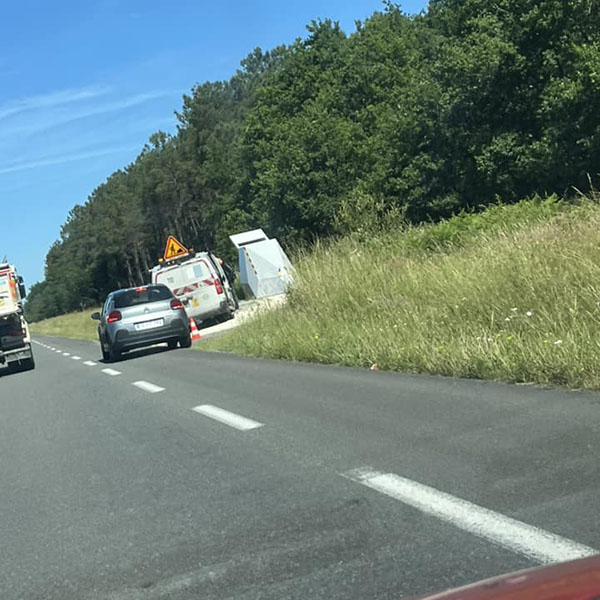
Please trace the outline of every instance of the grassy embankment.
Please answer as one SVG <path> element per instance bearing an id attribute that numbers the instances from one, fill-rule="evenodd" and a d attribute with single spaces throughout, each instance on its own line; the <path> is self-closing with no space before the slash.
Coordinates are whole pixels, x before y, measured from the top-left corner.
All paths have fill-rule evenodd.
<path id="1" fill-rule="evenodd" d="M 92 320 L 90 316 L 93 312 L 100 310 L 99 308 L 91 308 L 83 311 L 52 318 L 35 323 L 30 324 L 30 328 L 33 334 L 89 340 L 97 340 L 97 331 L 98 323 Z"/>
<path id="2" fill-rule="evenodd" d="M 257 356 L 367 367 L 376 363 L 381 369 L 592 388 L 600 388 L 600 205 L 586 200 L 572 206 L 552 198 L 544 201 L 528 201 L 512 206 L 495 206 L 480 214 L 458 216 L 440 224 L 372 235 L 353 236 L 320 246 L 297 261 L 298 282 L 287 304 L 202 347 Z"/>

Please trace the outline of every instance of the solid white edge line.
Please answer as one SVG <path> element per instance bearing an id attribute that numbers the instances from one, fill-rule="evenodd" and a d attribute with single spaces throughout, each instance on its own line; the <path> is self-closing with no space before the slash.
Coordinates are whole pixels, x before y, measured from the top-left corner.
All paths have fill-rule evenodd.
<path id="1" fill-rule="evenodd" d="M 102 368 L 102 372 L 108 375 L 113 376 L 121 375 L 122 373 L 119 371 L 113 369 L 107 368 L 103 369 Z"/>
<path id="2" fill-rule="evenodd" d="M 161 392 L 165 390 L 165 388 L 156 385 L 142 380 L 143 381 L 136 381 L 131 384 L 141 389 L 150 393 L 157 393 Z"/>
<path id="3" fill-rule="evenodd" d="M 83 364 L 87 366 L 96 366 L 97 364 L 97 363 L 87 360 L 89 361 L 85 361 Z"/>
<path id="4" fill-rule="evenodd" d="M 231 412 L 212 405 L 200 405 L 191 409 L 198 413 L 240 430 L 245 431 L 255 429 L 263 426 L 263 424 Z"/>
<path id="5" fill-rule="evenodd" d="M 513 551 L 544 563 L 562 562 L 597 554 L 599 552 L 592 548 L 527 524 L 425 485 L 394 474 L 380 472 L 366 468 L 346 472 L 343 476 L 384 494 L 478 536 L 487 539 Z"/>

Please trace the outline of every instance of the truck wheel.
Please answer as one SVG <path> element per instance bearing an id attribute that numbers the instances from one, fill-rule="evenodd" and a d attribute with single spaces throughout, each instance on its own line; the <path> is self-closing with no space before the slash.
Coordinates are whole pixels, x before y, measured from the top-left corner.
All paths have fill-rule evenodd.
<path id="1" fill-rule="evenodd" d="M 182 349 L 183 348 L 190 348 L 192 344 L 191 334 L 187 334 L 189 335 L 179 338 L 179 343 Z"/>
<path id="2" fill-rule="evenodd" d="M 34 370 L 35 368 L 35 362 L 33 356 L 32 357 L 21 362 L 21 367 L 20 367 L 22 371 L 27 371 Z"/>

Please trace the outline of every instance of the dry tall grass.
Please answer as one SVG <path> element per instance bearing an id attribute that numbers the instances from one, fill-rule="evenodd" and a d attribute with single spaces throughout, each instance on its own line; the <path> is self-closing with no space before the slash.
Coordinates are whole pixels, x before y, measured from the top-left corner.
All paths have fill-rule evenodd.
<path id="1" fill-rule="evenodd" d="M 441 224 L 367 236 L 352 236 L 318 248 L 298 261 L 298 285 L 291 291 L 288 306 L 266 314 L 210 344 L 209 348 L 257 356 L 368 367 L 375 363 L 382 369 L 593 388 L 600 388 L 600 208 L 591 200 L 572 205 L 552 199 L 526 201 L 514 206 L 498 206 L 477 215 L 462 215 Z"/>

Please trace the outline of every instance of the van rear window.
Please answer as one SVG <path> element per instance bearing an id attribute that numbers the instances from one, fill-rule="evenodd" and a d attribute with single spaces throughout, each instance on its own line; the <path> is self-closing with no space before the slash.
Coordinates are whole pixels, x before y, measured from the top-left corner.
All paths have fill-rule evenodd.
<path id="1" fill-rule="evenodd" d="M 124 291 L 115 295 L 114 300 L 116 309 L 125 308 L 138 305 L 143 304 L 167 300 L 173 297 L 171 292 L 166 286 L 148 286 L 140 288 Z"/>
<path id="2" fill-rule="evenodd" d="M 203 261 L 193 265 L 193 271 L 194 279 L 199 280 L 208 279 L 212 279 L 211 274 L 207 264 Z"/>
<path id="3" fill-rule="evenodd" d="M 163 271 L 159 271 L 156 277 L 156 282 L 166 285 L 172 290 L 178 289 L 190 284 L 190 283 L 207 279 L 212 279 L 211 269 L 205 260 L 200 260 L 191 264 L 185 263 L 174 268 L 170 268 Z"/>

